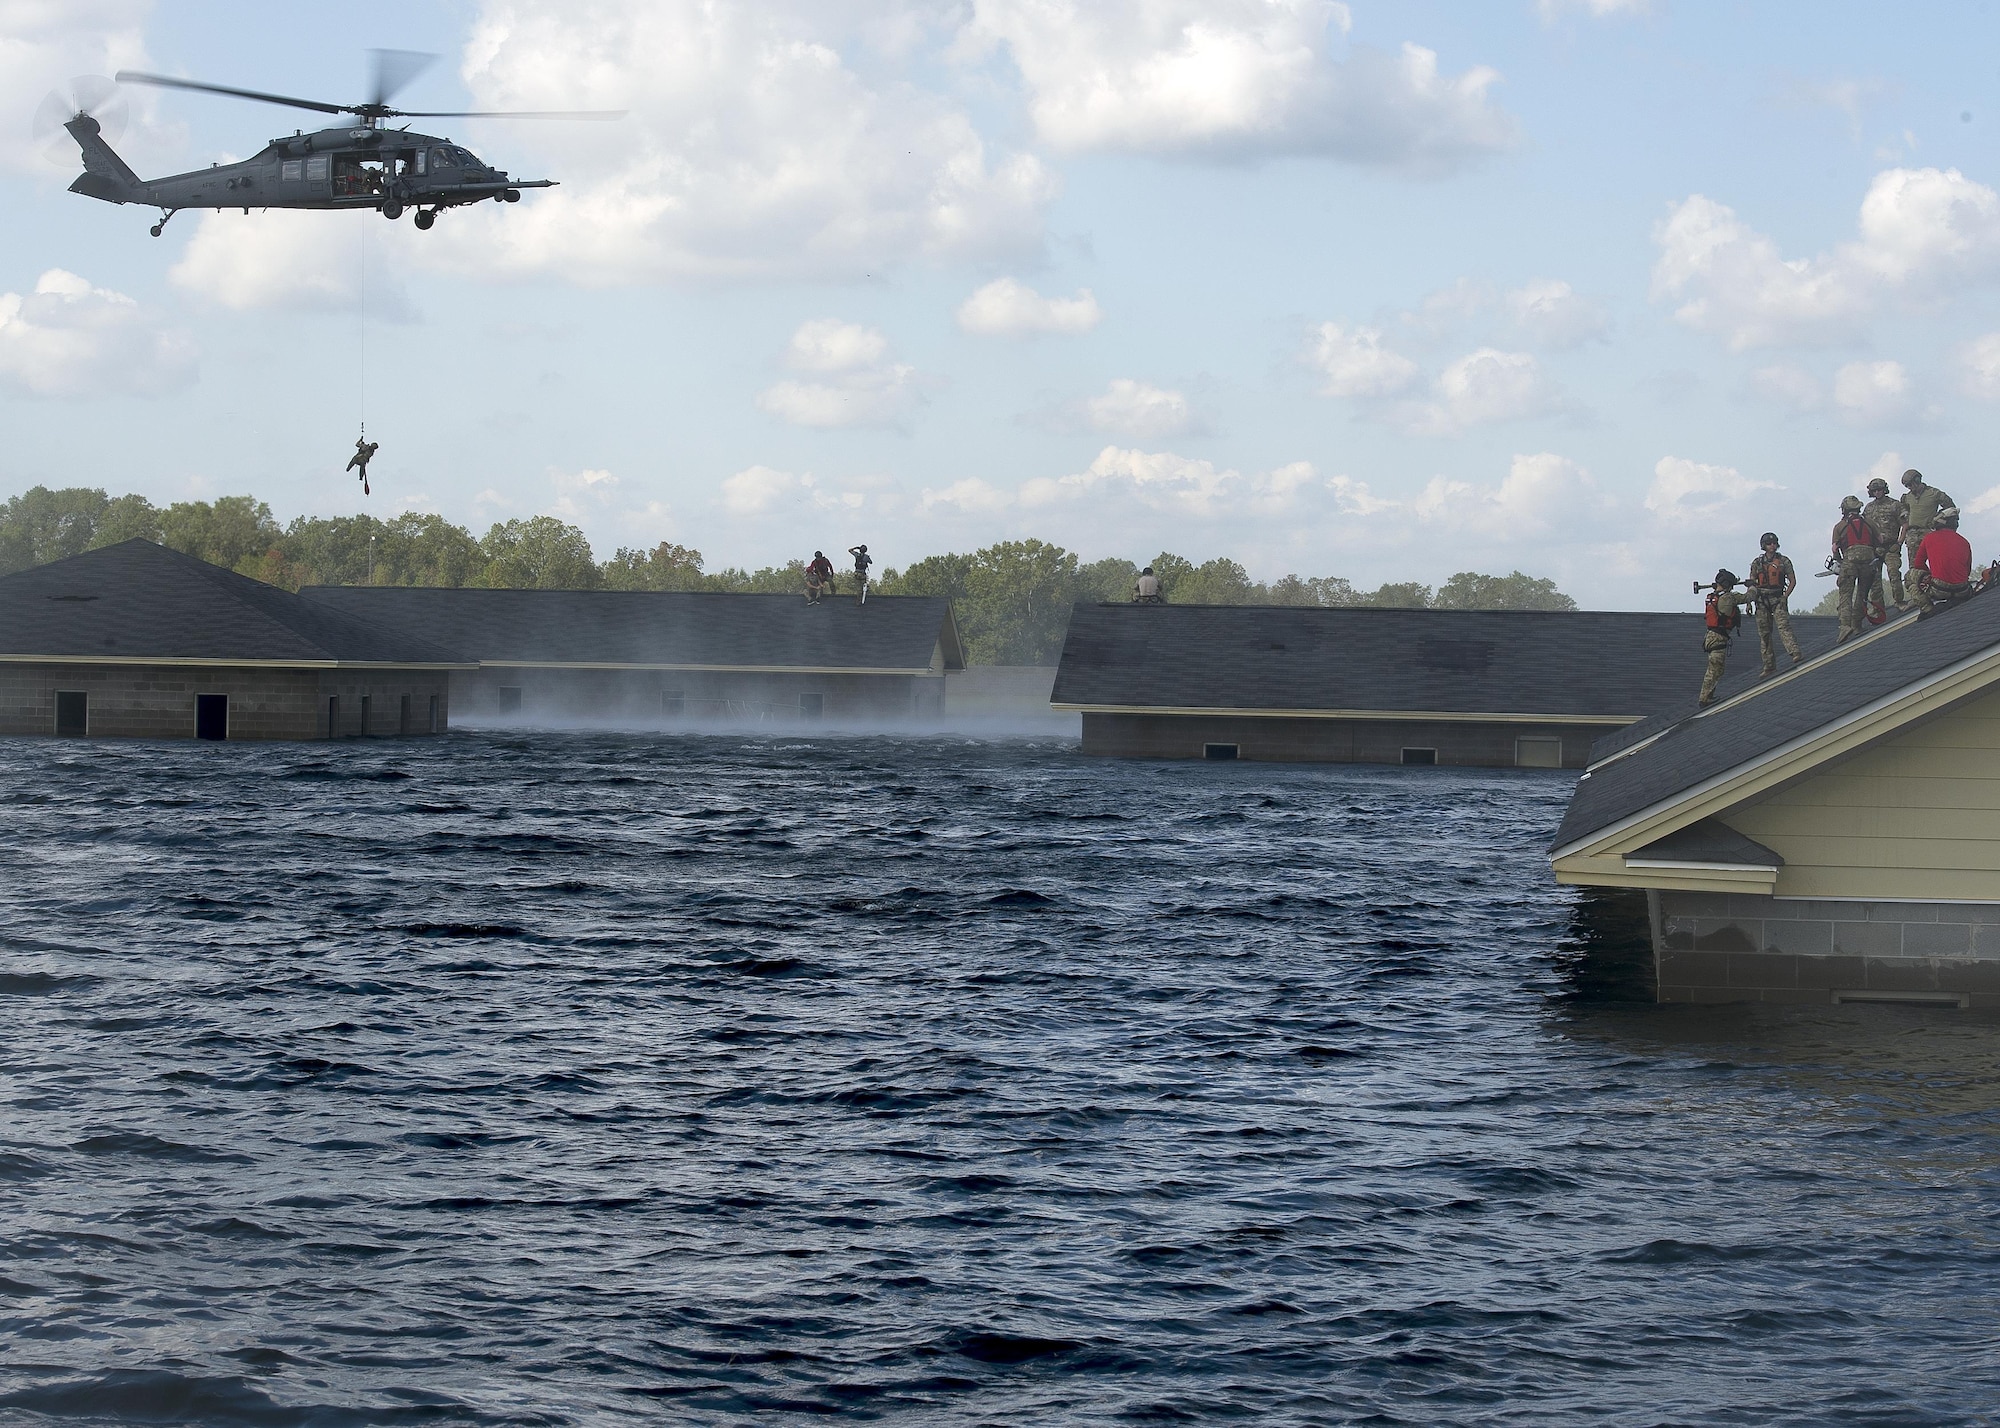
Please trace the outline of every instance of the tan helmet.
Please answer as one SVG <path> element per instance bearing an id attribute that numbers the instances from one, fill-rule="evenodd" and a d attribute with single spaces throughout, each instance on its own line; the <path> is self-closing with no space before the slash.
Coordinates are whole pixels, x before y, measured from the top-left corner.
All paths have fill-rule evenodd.
<path id="1" fill-rule="evenodd" d="M 1856 496 L 1850 495 L 1843 498 L 1841 502 L 1841 511 L 1846 514 L 1858 514 L 1862 509 L 1862 502 Z"/>
<path id="2" fill-rule="evenodd" d="M 1915 469 L 1908 469 L 1902 474 L 1901 481 L 1906 488 L 1912 489 L 1923 483 L 1922 473 Z"/>
<path id="3" fill-rule="evenodd" d="M 1889 492 L 1889 487 L 1886 480 L 1878 477 L 1873 479 L 1868 483 L 1867 492 L 1872 497 L 1886 496 Z"/>
<path id="4" fill-rule="evenodd" d="M 1956 529 L 1960 516 L 1960 510 L 1956 507 L 1945 507 L 1938 513 L 1938 522 L 1949 528 Z"/>

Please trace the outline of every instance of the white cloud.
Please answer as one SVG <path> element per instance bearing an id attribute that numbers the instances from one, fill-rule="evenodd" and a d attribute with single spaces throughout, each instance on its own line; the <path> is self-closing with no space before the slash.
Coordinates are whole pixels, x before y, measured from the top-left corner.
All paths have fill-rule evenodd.
<path id="1" fill-rule="evenodd" d="M 956 312 L 959 328 L 971 335 L 1013 337 L 1043 334 L 1079 334 L 1094 330 L 1103 316 L 1093 293 L 1085 287 L 1072 298 L 1046 297 L 1013 278 L 1001 278 L 988 283 L 969 296 Z"/>
<path id="2" fill-rule="evenodd" d="M 1409 43 L 1395 56 L 1361 45 L 1336 60 L 1332 47 L 1349 30 L 1349 11 L 1333 0 L 976 0 L 960 48 L 1005 47 L 1025 83 L 1030 116 L 1043 141 L 1061 150 L 1108 150 L 1228 158 L 1307 153 L 1423 172 L 1450 171 L 1506 148 L 1514 141 L 1515 123 L 1488 98 L 1498 73 L 1479 66 L 1451 78 L 1440 73 L 1435 52 Z"/>
<path id="3" fill-rule="evenodd" d="M 1089 498 L 1112 502 L 1116 508 L 1138 507 L 1172 515 L 1207 519 L 1232 514 L 1276 514 L 1291 508 L 1303 492 L 1323 486 L 1310 463 L 1294 462 L 1269 472 L 1251 475 L 1171 452 L 1150 452 L 1107 445 L 1084 471 L 1057 478 L 1035 478 L 1023 484 L 1016 498 L 1020 506 L 1034 510 Z M 1365 485 L 1358 492 L 1366 498 Z"/>
<path id="4" fill-rule="evenodd" d="M 897 425 L 920 399 L 916 369 L 887 361 L 887 337 L 877 329 L 830 319 L 814 319 L 801 324 L 787 345 L 786 362 L 796 370 L 817 374 L 821 380 L 780 382 L 760 392 L 755 401 L 759 408 L 793 425 L 823 428 Z"/>
<path id="5" fill-rule="evenodd" d="M 1309 360 L 1323 375 L 1322 393 L 1334 397 L 1371 399 L 1398 395 L 1418 381 L 1422 373 L 1414 361 L 1382 345 L 1383 333 L 1375 327 L 1347 327 L 1329 321 L 1319 325 Z"/>
<path id="6" fill-rule="evenodd" d="M 1746 480 L 1736 468 L 1668 456 L 1656 462 L 1654 478 L 1643 501 L 1646 509 L 1667 524 L 1718 523 L 1741 524 L 1747 509 L 1747 499 L 1758 491 L 1782 489 L 1773 482 Z"/>
<path id="7" fill-rule="evenodd" d="M 1404 406 L 1394 418 L 1407 430 L 1417 434 L 1450 435 L 1474 427 L 1545 415 L 1562 408 L 1561 394 L 1532 354 L 1481 348 L 1449 364 L 1436 379 L 1432 401 Z"/>
<path id="8" fill-rule="evenodd" d="M 1963 388 L 1971 395 L 1987 401 L 2000 400 L 2000 332 L 1982 336 L 1965 345 L 1959 353 Z"/>
<path id="9" fill-rule="evenodd" d="M 1867 469 L 1856 478 L 1857 487 L 1864 490 L 1869 480 L 1882 479 L 1890 485 L 1892 492 L 1899 490 L 1901 474 L 1907 467 L 1899 451 L 1884 451 Z"/>
<path id="10" fill-rule="evenodd" d="M 1643 15 L 1651 12 L 1651 0 L 1537 0 L 1537 10 L 1544 22 L 1552 22 L 1568 11 L 1581 11 L 1593 18 L 1600 19 L 1616 15 Z"/>
<path id="11" fill-rule="evenodd" d="M 348 311 L 362 305 L 370 318 L 408 322 L 414 315 L 400 275 L 408 235 L 387 231 L 378 219 L 375 233 L 360 232 L 357 226 L 367 215 L 330 215 L 306 210 L 253 210 L 203 212 L 179 262 L 168 273 L 177 287 L 233 310 Z"/>
<path id="12" fill-rule="evenodd" d="M 196 378 L 196 355 L 188 338 L 153 321 L 131 297 L 93 285 L 74 273 L 56 267 L 43 272 L 31 293 L 0 292 L 0 381 L 39 396 L 88 397 L 129 394 L 156 395 L 188 385 Z"/>
<path id="13" fill-rule="evenodd" d="M 1600 302 L 1576 294 L 1567 282 L 1549 279 L 1536 279 L 1506 294 L 1505 304 L 1516 326 L 1530 339 L 1550 348 L 1572 348 L 1607 335 L 1611 323 Z"/>
<path id="14" fill-rule="evenodd" d="M 1755 393 L 1797 414 L 1819 410 L 1825 399 L 1821 384 L 1813 375 L 1795 364 L 1775 363 L 1759 368 L 1750 375 L 1749 384 Z"/>
<path id="15" fill-rule="evenodd" d="M 1732 349 L 1847 340 L 1855 336 L 1864 320 L 1892 301 L 1926 302 L 2000 274 L 2000 194 L 1954 170 L 1897 168 L 1876 175 L 1859 209 L 1859 238 L 1813 258 L 1784 259 L 1773 241 L 1744 224 L 1731 209 L 1699 194 L 1679 203 L 1655 231 L 1659 252 L 1653 275 L 1654 298 L 1679 300 L 1674 316 L 1686 325 L 1722 337 Z"/>
<path id="16" fill-rule="evenodd" d="M 1608 507 L 1589 472 L 1573 461 L 1553 453 L 1515 454 L 1506 477 L 1495 487 L 1482 487 L 1434 476 L 1410 507 L 1416 518 L 1498 541 L 1540 540 L 1556 536 L 1572 542 Z"/>
<path id="17" fill-rule="evenodd" d="M 1201 424 L 1185 395 L 1135 380 L 1122 378 L 1113 380 L 1105 392 L 1084 403 L 1089 422 L 1095 429 L 1144 440 L 1187 434 L 1198 429 Z"/>
<path id="18" fill-rule="evenodd" d="M 990 514 L 1005 509 L 1014 503 L 1014 496 L 978 478 L 964 478 L 941 490 L 925 489 L 921 494 L 921 506 L 927 512 L 940 507 L 949 507 L 963 514 Z"/>
<path id="19" fill-rule="evenodd" d="M 1894 424 L 1908 421 L 1917 415 L 1917 401 L 1906 369 L 1898 361 L 1854 361 L 1841 367 L 1835 374 L 1833 385 L 1834 400 L 1844 419 L 1860 425 Z"/>
<path id="20" fill-rule="evenodd" d="M 545 164 L 564 185 L 517 205 L 487 206 L 445 216 L 435 234 L 435 259 L 461 268 L 599 284 L 685 279 L 858 278 L 913 259 L 993 260 L 1039 250 L 1043 210 L 1056 191 L 1052 175 L 1030 154 L 992 154 L 965 111 L 917 84 L 865 78 L 843 56 L 854 8 L 805 4 L 721 5 L 701 0 L 595 0 L 585 20 L 563 0 L 481 0 L 460 71 L 479 109 L 603 107 L 629 110 L 624 123 L 512 129 L 499 161 L 524 174 Z M 879 31 L 879 15 L 860 28 Z"/>
<path id="21" fill-rule="evenodd" d="M 762 516 L 785 507 L 809 508 L 820 511 L 858 509 L 866 503 L 866 492 L 853 490 L 828 490 L 813 473 L 794 474 L 759 464 L 743 469 L 726 478 L 720 485 L 719 503 L 727 514 L 742 517 Z"/>
<path id="22" fill-rule="evenodd" d="M 574 523 L 604 508 L 618 493 L 619 479 L 607 469 L 585 469 L 575 472 L 555 471 L 551 473 L 557 497 L 547 513 Z"/>

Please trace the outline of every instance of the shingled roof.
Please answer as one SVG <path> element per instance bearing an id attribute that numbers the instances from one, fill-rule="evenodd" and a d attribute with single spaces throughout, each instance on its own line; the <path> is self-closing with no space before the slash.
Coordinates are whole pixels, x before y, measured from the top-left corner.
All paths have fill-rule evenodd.
<path id="1" fill-rule="evenodd" d="M 1657 810 L 1853 720 L 1870 716 L 1910 693 L 1951 680 L 1967 697 L 2000 676 L 2000 595 L 1987 595 L 1927 620 L 1905 619 L 1882 627 L 1836 651 L 1718 702 L 1707 711 L 1653 729 L 1651 735 L 1595 761 L 1581 779 L 1551 848 L 1559 855 L 1647 812 Z"/>
<path id="2" fill-rule="evenodd" d="M 444 666 L 454 659 L 431 642 L 396 633 L 143 539 L 135 539 L 0 577 L 0 660 L 61 662 Z"/>
<path id="3" fill-rule="evenodd" d="M 944 670 L 963 669 L 964 661 L 948 601 L 942 598 L 871 596 L 865 605 L 843 596 L 809 606 L 801 596 L 702 592 L 642 592 L 317 586 L 300 592 L 308 602 L 449 648 L 466 660 L 501 666 L 747 670 L 895 674 L 926 674 L 938 657 Z"/>
<path id="4" fill-rule="evenodd" d="M 1059 708 L 1103 711 L 1541 716 L 1558 721 L 1624 723 L 1692 699 L 1704 672 L 1699 614 L 1106 604 L 1074 608 L 1051 701 Z M 1800 616 L 1793 621 L 1803 639 L 1831 644 L 1834 621 Z"/>

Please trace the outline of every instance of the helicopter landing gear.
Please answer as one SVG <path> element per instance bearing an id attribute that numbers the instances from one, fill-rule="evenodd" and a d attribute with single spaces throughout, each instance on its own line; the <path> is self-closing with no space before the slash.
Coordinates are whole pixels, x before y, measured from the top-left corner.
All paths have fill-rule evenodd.
<path id="1" fill-rule="evenodd" d="M 420 230 L 429 230 L 435 222 L 436 214 L 434 210 L 420 210 L 415 213 L 413 220 L 415 227 Z"/>
<path id="2" fill-rule="evenodd" d="M 511 189 L 504 191 L 500 196 L 504 202 L 513 203 L 519 202 L 521 196 L 519 190 Z"/>
<path id="3" fill-rule="evenodd" d="M 393 221 L 399 219 L 403 212 L 403 206 L 400 202 L 390 201 L 383 204 L 380 210 L 384 218 Z"/>
<path id="4" fill-rule="evenodd" d="M 161 220 L 150 227 L 151 236 L 157 238 L 161 236 L 164 226 L 179 210 L 163 210 Z"/>

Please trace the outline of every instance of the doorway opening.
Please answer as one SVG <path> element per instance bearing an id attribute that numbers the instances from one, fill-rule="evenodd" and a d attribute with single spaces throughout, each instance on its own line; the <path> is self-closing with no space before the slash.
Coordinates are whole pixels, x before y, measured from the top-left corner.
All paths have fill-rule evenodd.
<path id="1" fill-rule="evenodd" d="M 222 741 L 227 740 L 228 714 L 228 696 L 224 694 L 197 694 L 196 699 L 196 737 L 201 740 Z"/>
<path id="2" fill-rule="evenodd" d="M 88 721 L 88 692 L 74 691 L 58 691 L 55 696 L 55 732 L 58 737 L 86 737 Z"/>

